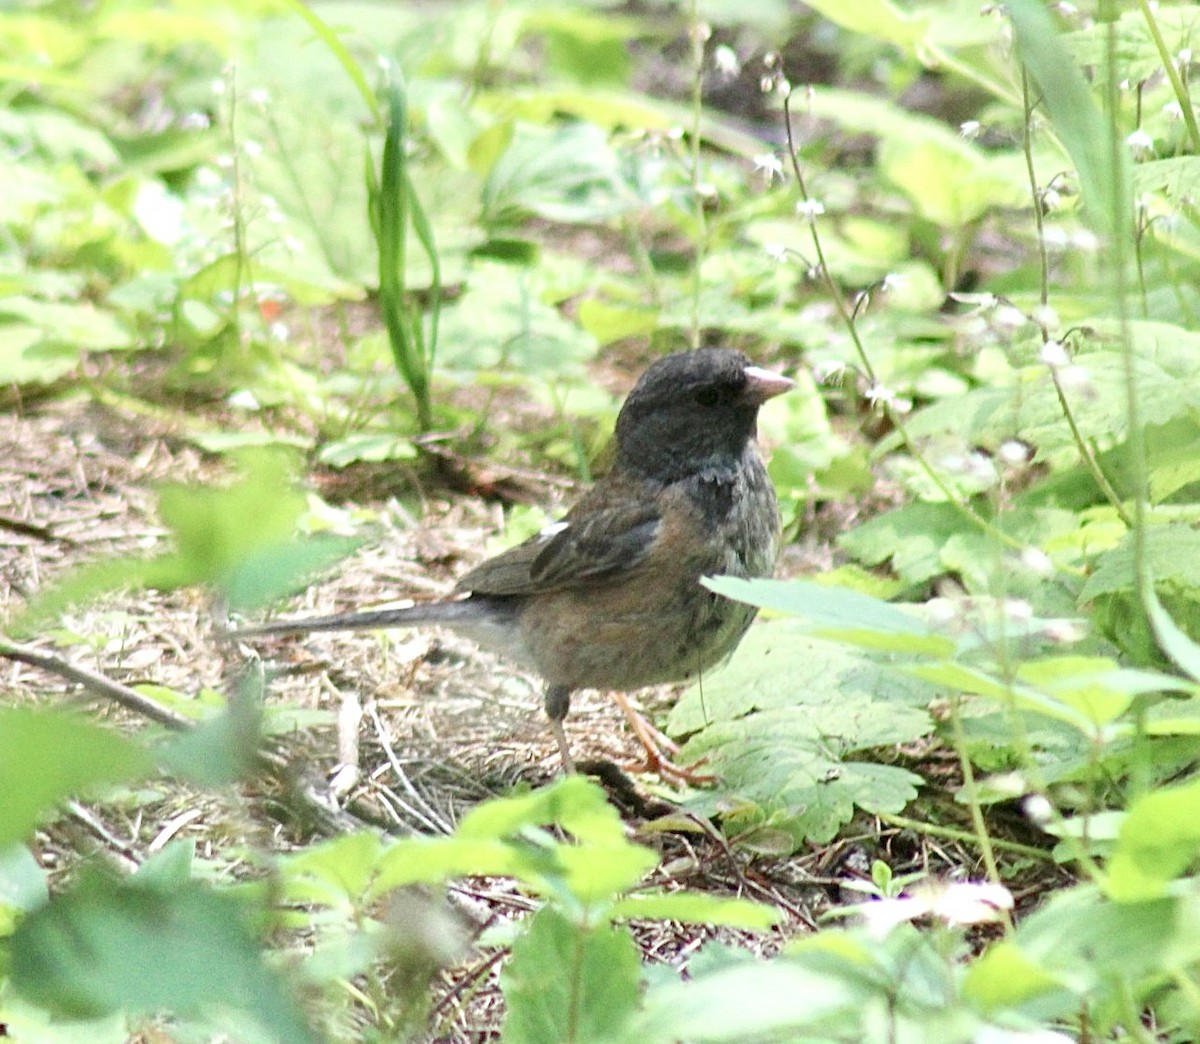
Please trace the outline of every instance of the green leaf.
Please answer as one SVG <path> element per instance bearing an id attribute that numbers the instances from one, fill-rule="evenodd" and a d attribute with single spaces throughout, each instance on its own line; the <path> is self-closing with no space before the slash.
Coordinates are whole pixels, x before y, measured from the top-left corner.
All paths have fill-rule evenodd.
<path id="1" fill-rule="evenodd" d="M 1062 990 L 1061 977 L 1040 966 L 1023 954 L 1019 946 L 1009 941 L 1002 941 L 992 945 L 968 967 L 963 983 L 964 996 L 986 1013 L 1004 1012 Z"/>
<path id="2" fill-rule="evenodd" d="M 1156 586 L 1161 586 L 1173 593 L 1187 593 L 1194 597 L 1200 595 L 1200 533 L 1185 525 L 1148 526 L 1144 535 L 1147 573 L 1154 578 Z M 1132 592 L 1136 590 L 1134 563 L 1135 544 L 1132 534 L 1127 534 L 1118 547 L 1101 555 L 1097 560 L 1095 569 L 1080 591 L 1079 600 L 1082 605 L 1105 594 Z"/>
<path id="3" fill-rule="evenodd" d="M 513 945 L 511 958 L 500 977 L 507 1008 L 503 1039 L 508 1044 L 592 1044 L 612 1039 L 635 1011 L 638 1003 L 640 961 L 636 945 L 626 929 L 608 926 L 585 928 L 576 926 L 551 908 L 543 908 L 532 918 L 525 934 Z"/>
<path id="4" fill-rule="evenodd" d="M 489 172 L 483 190 L 483 221 L 486 226 L 509 225 L 529 215 L 565 222 L 592 222 L 614 217 L 641 203 L 623 184 L 618 159 L 603 130 L 591 123 L 578 121 L 551 128 L 519 125 L 509 146 Z"/>
<path id="5" fill-rule="evenodd" d="M 779 910 L 761 903 L 695 892 L 651 893 L 639 892 L 619 899 L 612 907 L 611 916 L 615 918 L 672 920 L 684 923 L 715 925 L 752 930 L 765 931 L 778 925 L 783 917 Z"/>
<path id="6" fill-rule="evenodd" d="M 1047 108 L 1055 129 L 1078 173 L 1087 217 L 1092 226 L 1110 237 L 1131 235 L 1133 213 L 1129 156 L 1125 147 L 1113 147 L 1112 137 L 1116 130 L 1100 110 L 1080 70 L 1066 48 L 1045 6 L 1037 0 L 1011 0 L 1008 8 L 1016 36 L 1017 53 L 1037 87 L 1041 102 Z"/>
<path id="7" fill-rule="evenodd" d="M 245 925 L 247 910 L 241 903 L 191 882 L 170 888 L 139 881 L 140 874 L 126 881 L 114 881 L 94 875 L 24 920 L 11 940 L 13 985 L 23 996 L 67 1018 L 92 1018 L 118 1011 L 152 1016 L 166 1012 L 185 1017 L 214 1017 L 233 1009 L 254 1018 L 279 1041 L 316 1042 L 316 1038 L 301 1018 L 279 975 L 264 964 L 257 943 Z"/>
<path id="8" fill-rule="evenodd" d="M 1134 800 L 1122 825 L 1116 847 L 1107 868 L 1106 892 L 1116 901 L 1130 902 L 1161 898 L 1168 894 L 1168 885 L 1192 863 L 1200 852 L 1200 781 L 1163 788 Z"/>
<path id="9" fill-rule="evenodd" d="M 30 912 L 45 904 L 49 897 L 47 875 L 29 849 L 24 844 L 10 844 L 0 848 L 0 939 L 10 935 L 21 916 Z"/>
<path id="10" fill-rule="evenodd" d="M 594 12 L 582 7 L 555 6 L 541 9 L 533 8 L 526 16 L 524 26 L 528 31 L 541 33 L 545 39 L 547 55 L 552 67 L 583 85 L 600 85 L 623 86 L 629 78 L 630 68 L 629 41 L 635 34 L 638 23 L 634 19 L 620 17 L 611 10 Z"/>
<path id="11" fill-rule="evenodd" d="M 479 262 L 472 266 L 472 278 L 465 293 L 442 311 L 440 365 L 451 370 L 507 370 L 528 376 L 552 375 L 556 381 L 573 374 L 583 374 L 582 363 L 594 356 L 598 345 L 591 335 L 564 317 L 558 309 L 544 300 L 546 275 L 502 264 Z"/>
<path id="12" fill-rule="evenodd" d="M 922 707 L 941 692 L 861 653 L 807 636 L 795 620 L 768 622 L 751 629 L 727 668 L 687 691 L 670 716 L 667 729 L 674 734 L 695 732 L 680 754 L 686 760 L 705 759 L 703 767 L 719 776 L 719 786 L 691 799 L 688 806 L 705 815 L 722 814 L 729 833 L 767 828 L 786 832 L 794 849 L 806 839 L 827 840 L 852 816 L 855 806 L 897 813 L 915 794 L 921 779 L 903 770 L 846 759 L 853 751 L 910 741 L 931 731 L 932 723 Z"/>
<path id="13" fill-rule="evenodd" d="M 898 607 L 857 591 L 804 581 L 748 580 L 731 577 L 703 578 L 702 583 L 711 590 L 735 600 L 800 617 L 809 623 L 810 632 L 818 636 L 885 650 L 935 656 L 951 655 L 956 645 L 950 639 L 932 634 L 920 619 Z"/>
<path id="14" fill-rule="evenodd" d="M 668 732 L 679 737 L 715 723 L 735 720 L 756 711 L 853 706 L 856 713 L 877 699 L 881 706 L 922 707 L 944 693 L 941 689 L 915 680 L 880 658 L 836 643 L 812 637 L 806 624 L 793 620 L 764 621 L 752 627 L 727 666 L 688 689 L 674 707 L 668 720 Z"/>
<path id="15" fill-rule="evenodd" d="M 59 802 L 101 786 L 128 781 L 150 771 L 152 765 L 147 753 L 112 730 L 96 726 L 80 716 L 66 712 L 23 708 L 0 708 L 0 848 L 27 838 L 41 818 Z"/>
<path id="16" fill-rule="evenodd" d="M 643 1010 L 621 1038 L 622 1044 L 684 1040 L 701 1044 L 741 1044 L 746 1041 L 837 1040 L 863 1039 L 853 1030 L 874 992 L 862 966 L 852 975 L 847 968 L 831 969 L 824 954 L 810 958 L 735 962 L 703 974 L 691 975 L 688 981 L 673 981 L 648 991 Z M 844 1032 L 825 1033 L 828 1018 L 850 1017 L 849 1024 L 840 1024 Z"/>

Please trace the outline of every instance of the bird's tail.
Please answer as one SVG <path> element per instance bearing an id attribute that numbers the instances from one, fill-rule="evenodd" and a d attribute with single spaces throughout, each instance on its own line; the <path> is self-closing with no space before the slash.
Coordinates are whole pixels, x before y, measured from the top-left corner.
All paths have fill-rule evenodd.
<path id="1" fill-rule="evenodd" d="M 398 608 L 337 614 L 328 616 L 270 622 L 222 632 L 221 636 L 230 640 L 319 632 L 372 630 L 433 624 L 452 625 L 470 616 L 478 607 L 468 608 L 468 600 L 443 602 L 433 602 Z"/>

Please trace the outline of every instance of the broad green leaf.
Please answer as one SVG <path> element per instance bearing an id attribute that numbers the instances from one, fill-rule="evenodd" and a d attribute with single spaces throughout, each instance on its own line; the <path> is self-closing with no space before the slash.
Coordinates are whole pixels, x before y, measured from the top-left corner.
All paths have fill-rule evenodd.
<path id="1" fill-rule="evenodd" d="M 1193 863 L 1200 851 L 1200 781 L 1162 788 L 1134 799 L 1122 824 L 1118 841 L 1108 868 L 1106 891 L 1115 901 L 1128 902 L 1156 899 L 1166 896 L 1171 882 Z"/>
<path id="2" fill-rule="evenodd" d="M 249 910 L 237 902 L 194 883 L 168 888 L 139 881 L 138 876 L 119 882 L 94 875 L 24 920 L 11 940 L 12 982 L 20 994 L 67 1018 L 93 1018 L 114 1012 L 155 1015 L 166 1012 L 186 1018 L 215 1018 L 231 1010 L 251 1016 L 278 1041 L 311 1042 L 317 1039 L 301 1018 L 278 973 L 264 965 L 258 944 L 245 926 Z"/>
<path id="3" fill-rule="evenodd" d="M 799 617 L 807 622 L 811 634 L 871 648 L 936 656 L 948 655 L 954 651 L 954 641 L 931 633 L 920 619 L 898 607 L 856 591 L 803 581 L 748 580 L 731 577 L 704 578 L 703 584 L 711 590 L 735 600 Z"/>
<path id="4" fill-rule="evenodd" d="M 961 138 L 946 134 L 941 136 L 927 135 L 920 140 L 890 136 L 883 141 L 878 152 L 879 172 L 906 194 L 919 215 L 945 229 L 958 230 L 978 220 L 990 211 L 1017 207 L 1028 200 L 1028 186 L 1020 183 L 1017 164 L 994 159 Z"/>
<path id="5" fill-rule="evenodd" d="M 778 959 L 771 961 L 741 961 L 683 981 L 668 982 L 648 991 L 643 1008 L 621 1040 L 622 1044 L 639 1044 L 646 1041 L 693 1041 L 699 1044 L 739 1044 L 751 1040 L 840 1040 L 859 1039 L 853 1030 L 875 990 L 865 975 L 831 974 L 827 960 L 821 954 L 811 959 Z M 841 1032 L 823 1033 L 827 1019 L 847 1017 L 850 1024 L 838 1023 Z"/>
<path id="6" fill-rule="evenodd" d="M 449 370 L 509 370 L 529 376 L 553 375 L 556 380 L 569 375 L 582 373 L 582 363 L 595 355 L 597 344 L 593 336 L 567 319 L 557 309 L 543 300 L 545 275 L 494 262 L 478 262 L 472 265 L 472 277 L 465 294 L 442 310 L 439 364 Z"/>
<path id="7" fill-rule="evenodd" d="M 380 837 L 372 831 L 361 831 L 310 846 L 280 861 L 279 870 L 284 893 L 291 902 L 320 904 L 344 911 L 348 916 L 364 901 L 377 872 L 384 846 Z"/>
<path id="8" fill-rule="evenodd" d="M 1006 939 L 990 946 L 967 970 L 963 983 L 964 994 L 985 1013 L 1004 1012 L 1063 990 L 1062 979 L 1049 968 L 1040 966 L 1026 956 L 1016 944 Z"/>
<path id="9" fill-rule="evenodd" d="M 556 70 L 583 85 L 600 85 L 623 86 L 629 77 L 630 68 L 629 40 L 634 37 L 638 22 L 634 19 L 617 16 L 614 11 L 592 12 L 585 7 L 557 6 L 531 9 L 525 20 L 525 29 L 544 36 L 548 60 Z"/>
<path id="10" fill-rule="evenodd" d="M 150 771 L 152 762 L 146 752 L 111 729 L 102 728 L 77 715 L 61 711 L 12 707 L 0 709 L 0 848 L 27 838 L 41 818 L 52 810 L 60 801 L 89 792 L 98 787 L 131 780 Z"/>
<path id="11" fill-rule="evenodd" d="M 789 834 L 796 849 L 806 841 L 826 842 L 861 808 L 870 811 L 897 813 L 916 797 L 921 778 L 903 769 L 848 758 L 853 750 L 911 741 L 931 731 L 932 723 L 923 712 L 854 701 L 841 708 L 823 707 L 821 713 L 806 708 L 761 712 L 741 720 L 713 725 L 688 742 L 680 755 L 687 762 L 703 759 L 703 768 L 719 776 L 718 788 L 693 797 L 687 805 L 707 816 L 722 813 L 728 797 L 753 805 L 742 815 L 724 817 L 731 834 L 766 823 Z M 886 713 L 887 723 L 878 720 Z"/>
<path id="12" fill-rule="evenodd" d="M 876 700 L 881 707 L 922 707 L 945 693 L 935 686 L 918 681 L 880 657 L 810 636 L 809 627 L 797 620 L 762 621 L 750 630 L 727 666 L 689 688 L 671 711 L 667 730 L 673 735 L 685 735 L 715 723 L 735 720 L 756 711 L 828 708 L 855 707 L 855 714 Z"/>
<path id="13" fill-rule="evenodd" d="M 1193 895 L 1178 900 L 1160 899 L 1114 902 L 1094 886 L 1079 886 L 1058 891 L 1019 924 L 1013 940 L 1025 958 L 1047 975 L 1062 982 L 1071 992 L 1060 999 L 1062 1015 L 1077 1011 L 1079 999 L 1105 992 L 1114 979 L 1137 991 L 1156 989 L 1165 969 L 1190 967 L 1200 956 L 1200 935 L 1195 928 L 1200 907 Z"/>
<path id="14" fill-rule="evenodd" d="M 26 324 L 39 330 L 44 341 L 82 351 L 107 351 L 130 348 L 134 343 L 132 335 L 114 316 L 90 304 L 39 301 L 22 297 L 0 298 L 0 316 Z"/>
<path id="15" fill-rule="evenodd" d="M 591 1044 L 613 1039 L 634 1012 L 638 1003 L 640 962 L 637 948 L 627 929 L 608 926 L 585 928 L 574 925 L 552 908 L 544 908 L 534 915 L 525 934 L 513 945 L 512 956 L 500 976 L 507 1009 L 503 1038 L 506 1044 Z"/>
<path id="16" fill-rule="evenodd" d="M 550 128 L 519 125 L 512 141 L 489 172 L 483 190 L 483 222 L 488 227 L 511 224 L 530 214 L 556 221 L 588 222 L 611 218 L 641 203 L 623 183 L 619 162 L 603 131 L 591 123 L 581 121 Z"/>
<path id="17" fill-rule="evenodd" d="M 1192 597 L 1200 597 L 1200 534 L 1189 526 L 1177 525 L 1149 526 L 1144 533 L 1147 571 L 1155 582 L 1173 593 L 1185 593 Z M 1100 556 L 1094 571 L 1080 591 L 1079 601 L 1085 603 L 1106 594 L 1133 592 L 1136 588 L 1134 565 L 1134 540 L 1129 533 L 1118 547 Z"/>
<path id="18" fill-rule="evenodd" d="M 0 939 L 8 937 L 21 917 L 45 904 L 49 897 L 46 873 L 25 844 L 8 844 L 0 849 Z"/>
<path id="19" fill-rule="evenodd" d="M 916 51 L 920 42 L 926 34 L 933 19 L 929 13 L 909 14 L 885 0 L 867 0 L 851 5 L 839 3 L 835 0 L 819 0 L 808 5 L 842 28 L 895 44 L 907 50 Z"/>

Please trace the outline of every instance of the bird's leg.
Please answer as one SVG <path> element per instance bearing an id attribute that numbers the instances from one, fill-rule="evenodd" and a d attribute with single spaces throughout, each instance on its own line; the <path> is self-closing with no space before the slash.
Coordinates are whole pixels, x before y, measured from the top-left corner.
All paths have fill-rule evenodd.
<path id="1" fill-rule="evenodd" d="M 572 758 L 563 723 L 569 710 L 571 690 L 563 686 L 548 686 L 544 698 L 544 706 L 551 730 L 558 746 L 565 774 L 570 775 L 575 773 L 575 766 Z"/>
<path id="2" fill-rule="evenodd" d="M 714 783 L 718 778 L 714 775 L 697 772 L 696 768 L 704 762 L 704 758 L 692 766 L 681 766 L 674 763 L 669 756 L 679 752 L 679 746 L 650 724 L 640 712 L 635 709 L 622 692 L 613 691 L 613 698 L 625 715 L 635 735 L 646 753 L 646 770 L 655 773 L 665 780 L 678 783 L 682 782 L 694 785 L 705 785 Z"/>

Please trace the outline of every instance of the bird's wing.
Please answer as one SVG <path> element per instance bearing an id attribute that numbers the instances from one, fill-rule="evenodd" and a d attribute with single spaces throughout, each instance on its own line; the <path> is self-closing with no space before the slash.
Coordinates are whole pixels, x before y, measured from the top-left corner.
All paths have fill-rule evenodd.
<path id="1" fill-rule="evenodd" d="M 561 521 L 554 523 L 523 543 L 481 564 L 461 579 L 458 589 L 486 595 L 526 595 L 576 586 L 600 579 L 607 579 L 632 570 L 644 560 L 659 533 L 662 522 L 657 506 L 651 502 L 642 501 L 590 509 L 583 501 Z"/>

